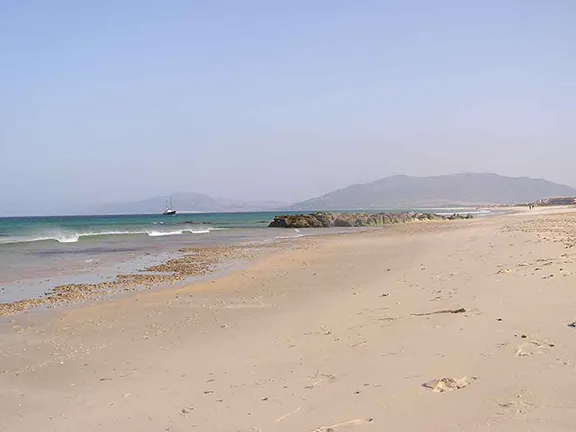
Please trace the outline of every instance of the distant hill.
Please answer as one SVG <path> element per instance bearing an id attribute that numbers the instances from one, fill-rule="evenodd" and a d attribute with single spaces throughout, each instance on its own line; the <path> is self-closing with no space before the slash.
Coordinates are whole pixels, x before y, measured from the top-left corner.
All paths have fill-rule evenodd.
<path id="1" fill-rule="evenodd" d="M 243 211 L 260 211 L 287 206 L 286 204 L 273 201 L 245 201 L 214 198 L 202 193 L 177 193 L 172 195 L 174 208 L 179 212 L 220 212 Z M 137 201 L 104 205 L 92 210 L 94 213 L 117 214 L 151 214 L 160 213 L 165 209 L 167 196 L 161 196 Z"/>
<path id="2" fill-rule="evenodd" d="M 402 175 L 397 175 L 369 183 L 353 185 L 294 205 L 290 209 L 297 210 L 334 210 L 357 209 L 378 209 L 457 206 L 525 203 L 558 196 L 576 196 L 576 189 L 544 180 L 524 177 L 514 178 L 488 173 L 463 173 L 430 177 L 413 177 Z"/>

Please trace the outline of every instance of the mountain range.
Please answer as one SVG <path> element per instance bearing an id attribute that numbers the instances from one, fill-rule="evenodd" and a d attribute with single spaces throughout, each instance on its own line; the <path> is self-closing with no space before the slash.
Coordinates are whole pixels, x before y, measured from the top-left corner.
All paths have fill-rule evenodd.
<path id="1" fill-rule="evenodd" d="M 462 173 L 458 174 L 429 177 L 414 177 L 398 175 L 367 183 L 354 185 L 290 206 L 294 210 L 378 209 L 386 209 L 399 208 L 496 205 L 533 202 L 544 198 L 560 196 L 576 196 L 576 189 L 541 179 L 534 179 L 525 177 L 513 178 L 490 173 Z"/>
<path id="2" fill-rule="evenodd" d="M 546 198 L 564 196 L 576 196 L 575 188 L 541 179 L 522 177 L 513 178 L 490 173 L 462 173 L 429 177 L 414 177 L 403 175 L 398 175 L 367 183 L 353 185 L 298 203 L 290 205 L 274 201 L 246 201 L 214 198 L 202 193 L 178 193 L 172 195 L 174 206 L 178 211 L 219 212 L 241 211 L 290 210 L 297 211 L 412 208 L 497 205 L 532 202 Z M 143 214 L 161 212 L 165 207 L 166 197 L 156 197 L 133 202 L 112 204 L 97 209 L 98 213 L 118 214 L 135 213 Z"/>
<path id="3" fill-rule="evenodd" d="M 171 196 L 174 208 L 180 212 L 221 212 L 262 211 L 277 208 L 287 208 L 288 204 L 276 201 L 245 201 L 229 199 L 217 198 L 201 193 L 176 193 Z M 161 213 L 166 207 L 166 201 L 167 197 L 154 197 L 132 202 L 109 204 L 98 208 L 95 212 L 110 214 L 148 214 Z"/>

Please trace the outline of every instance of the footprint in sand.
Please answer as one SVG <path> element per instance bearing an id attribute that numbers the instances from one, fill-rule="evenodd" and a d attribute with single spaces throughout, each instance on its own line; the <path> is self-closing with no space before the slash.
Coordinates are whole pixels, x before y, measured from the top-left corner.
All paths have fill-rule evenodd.
<path id="1" fill-rule="evenodd" d="M 513 401 L 502 403 L 498 403 L 499 407 L 504 409 L 507 411 L 512 412 L 516 414 L 526 414 L 531 411 L 534 406 L 533 404 L 520 400 Z"/>
<path id="2" fill-rule="evenodd" d="M 463 377 L 461 378 L 447 378 L 435 379 L 423 384 L 423 387 L 431 389 L 435 392 L 440 393 L 453 391 L 461 389 L 469 385 L 478 379 L 475 377 Z"/>
<path id="3" fill-rule="evenodd" d="M 527 341 L 520 344 L 517 348 L 515 355 L 516 358 L 522 358 L 527 357 L 538 354 L 542 354 L 546 352 L 550 348 L 554 346 L 554 344 L 539 341 L 535 340 Z"/>

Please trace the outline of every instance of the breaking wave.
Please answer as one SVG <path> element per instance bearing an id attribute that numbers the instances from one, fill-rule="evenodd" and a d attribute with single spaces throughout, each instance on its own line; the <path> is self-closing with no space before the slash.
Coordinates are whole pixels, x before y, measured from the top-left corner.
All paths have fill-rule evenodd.
<path id="1" fill-rule="evenodd" d="M 218 228 L 211 228 L 194 229 L 190 228 L 176 229 L 167 229 L 163 230 L 159 229 L 150 229 L 117 231 L 71 232 L 53 232 L 27 236 L 15 237 L 8 237 L 0 238 L 0 244 L 8 244 L 25 243 L 45 241 L 55 241 L 59 243 L 75 243 L 84 238 L 121 235 L 141 235 L 145 234 L 151 237 L 158 237 L 178 235 L 189 234 L 208 234 L 212 231 Z"/>

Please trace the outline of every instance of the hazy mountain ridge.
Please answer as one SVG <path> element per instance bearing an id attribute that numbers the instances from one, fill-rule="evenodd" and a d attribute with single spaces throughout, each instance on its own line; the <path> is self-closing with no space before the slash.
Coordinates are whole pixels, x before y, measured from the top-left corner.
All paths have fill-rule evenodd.
<path id="1" fill-rule="evenodd" d="M 290 208 L 297 210 L 326 210 L 431 207 L 477 205 L 498 205 L 531 202 L 555 196 L 576 196 L 576 189 L 571 187 L 539 179 L 524 177 L 513 178 L 490 173 L 462 173 L 429 177 L 414 177 L 398 175 L 367 183 L 353 185 L 294 205 Z"/>
<path id="2" fill-rule="evenodd" d="M 474 206 L 525 203 L 558 196 L 576 196 L 576 189 L 568 186 L 555 183 L 546 180 L 523 177 L 514 178 L 488 173 L 463 173 L 429 177 L 414 177 L 403 175 L 398 175 L 367 183 L 353 185 L 292 205 L 274 201 L 246 201 L 212 197 L 203 193 L 176 193 L 172 195 L 174 207 L 178 212 L 212 212 L 306 210 L 334 210 L 416 208 L 458 206 Z M 105 205 L 94 209 L 96 213 L 119 214 L 149 214 L 160 213 L 165 209 L 166 195 L 137 201 Z"/>
<path id="3" fill-rule="evenodd" d="M 221 212 L 244 211 L 258 211 L 288 206 L 287 204 L 274 201 L 245 201 L 221 198 L 215 198 L 203 193 L 176 193 L 172 195 L 174 209 L 180 212 L 184 212 L 188 211 L 193 212 Z M 156 197 L 131 202 L 110 204 L 97 208 L 97 213 L 118 214 L 149 214 L 160 213 L 166 208 L 166 196 Z"/>

